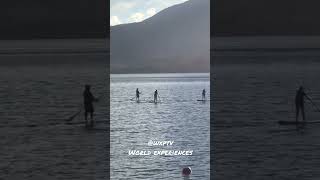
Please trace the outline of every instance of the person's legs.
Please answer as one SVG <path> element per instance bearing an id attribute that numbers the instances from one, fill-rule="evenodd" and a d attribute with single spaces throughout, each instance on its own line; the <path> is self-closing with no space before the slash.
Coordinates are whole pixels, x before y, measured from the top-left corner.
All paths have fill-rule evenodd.
<path id="1" fill-rule="evenodd" d="M 305 121 L 305 116 L 304 105 L 302 103 L 301 108 L 302 116 L 304 123 Z"/>
<path id="2" fill-rule="evenodd" d="M 84 112 L 85 118 L 85 124 L 87 127 L 88 121 L 87 119 L 88 113 L 85 109 L 85 114 Z"/>
<path id="3" fill-rule="evenodd" d="M 299 111 L 299 107 L 296 103 L 296 122 L 298 122 Z"/>
<path id="4" fill-rule="evenodd" d="M 93 111 L 91 111 L 90 114 L 91 120 L 90 125 L 93 126 Z"/>

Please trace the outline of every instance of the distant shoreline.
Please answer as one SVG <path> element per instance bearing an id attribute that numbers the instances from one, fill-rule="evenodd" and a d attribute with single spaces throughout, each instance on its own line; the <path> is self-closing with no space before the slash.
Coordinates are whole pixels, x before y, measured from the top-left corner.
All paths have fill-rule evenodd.
<path id="1" fill-rule="evenodd" d="M 217 49 L 222 50 L 226 49 L 227 50 L 245 50 L 247 49 L 252 50 L 256 49 L 265 51 L 266 49 L 270 49 L 271 51 L 280 50 L 315 50 L 320 49 L 320 36 L 230 36 L 226 37 L 211 37 L 211 50 L 215 50 Z"/>
<path id="2" fill-rule="evenodd" d="M 0 55 L 27 55 L 48 54 L 89 54 L 96 53 L 109 54 L 109 39 L 37 39 L 35 40 L 0 40 Z"/>
<path id="3" fill-rule="evenodd" d="M 320 51 L 320 48 L 228 48 L 230 49 L 225 48 L 225 49 L 214 48 L 210 50 L 214 52 L 289 52 L 306 51 Z"/>

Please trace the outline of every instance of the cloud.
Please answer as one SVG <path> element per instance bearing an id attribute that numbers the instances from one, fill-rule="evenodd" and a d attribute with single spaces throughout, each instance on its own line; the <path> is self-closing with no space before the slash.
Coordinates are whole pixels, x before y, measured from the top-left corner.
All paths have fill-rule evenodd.
<path id="1" fill-rule="evenodd" d="M 156 14 L 157 13 L 155 8 L 150 8 L 145 12 L 147 13 L 143 13 L 139 12 L 133 14 L 129 17 L 127 21 L 130 22 L 140 22 Z"/>
<path id="2" fill-rule="evenodd" d="M 168 7 L 187 1 L 188 0 L 110 0 L 111 9 L 110 14 L 111 17 L 115 15 L 118 19 L 117 23 L 118 22 L 120 21 L 122 25 L 123 24 L 135 22 L 140 22 L 150 17 L 155 15 L 155 14 Z"/>
<path id="3" fill-rule="evenodd" d="M 112 2 L 111 8 L 111 12 L 122 13 L 124 13 L 131 9 L 133 9 L 136 5 L 136 3 L 131 1 L 123 2 L 119 1 L 121 2 L 113 3 Z"/>
<path id="4" fill-rule="evenodd" d="M 110 26 L 113 26 L 118 25 L 122 23 L 118 17 L 116 16 L 111 16 L 110 19 Z"/>
<path id="5" fill-rule="evenodd" d="M 144 20 L 145 19 L 145 15 L 142 13 L 139 12 L 137 13 L 132 14 L 129 18 L 129 22 L 140 22 Z"/>
<path id="6" fill-rule="evenodd" d="M 155 8 L 151 8 L 147 10 L 147 14 L 149 18 L 150 17 L 156 14 L 157 13 Z"/>

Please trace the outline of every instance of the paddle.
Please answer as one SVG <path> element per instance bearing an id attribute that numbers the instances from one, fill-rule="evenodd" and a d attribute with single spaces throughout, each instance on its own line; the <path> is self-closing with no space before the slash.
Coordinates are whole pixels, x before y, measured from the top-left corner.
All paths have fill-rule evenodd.
<path id="1" fill-rule="evenodd" d="M 80 110 L 67 119 L 65 120 L 67 121 L 71 121 L 81 113 L 82 109 L 81 107 Z"/>
<path id="2" fill-rule="evenodd" d="M 66 121 L 71 121 L 80 114 L 83 108 L 81 105 L 81 102 L 79 106 L 80 106 L 80 107 L 78 111 L 68 118 L 67 117 Z M 97 98 L 94 99 L 94 102 L 99 102 L 99 100 L 102 96 L 103 97 L 104 94 L 101 95 Z"/>
<path id="3" fill-rule="evenodd" d="M 307 98 L 311 103 L 317 110 L 318 111 L 320 112 L 320 111 L 319 107 L 315 104 L 310 96 L 306 95 Z M 307 90 L 310 92 L 310 91 L 308 88 Z M 308 94 L 310 94 L 309 92 Z"/>
<path id="4" fill-rule="evenodd" d="M 312 105 L 318 110 L 316 111 L 319 111 L 320 113 L 320 110 L 318 106 L 312 101 L 310 97 L 307 96 Z"/>
<path id="5" fill-rule="evenodd" d="M 136 98 L 138 97 L 136 96 L 130 99 L 131 101 L 135 99 Z M 139 92 L 139 95 L 143 93 Z"/>

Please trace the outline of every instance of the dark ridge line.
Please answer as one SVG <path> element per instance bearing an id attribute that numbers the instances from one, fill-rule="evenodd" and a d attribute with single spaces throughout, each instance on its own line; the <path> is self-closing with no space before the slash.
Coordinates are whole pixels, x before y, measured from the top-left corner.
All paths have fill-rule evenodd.
<path id="1" fill-rule="evenodd" d="M 220 52 L 238 52 L 242 51 L 251 52 L 275 52 L 273 51 L 280 52 L 284 52 L 301 51 L 320 51 L 320 48 L 232 48 L 226 49 L 212 48 L 211 51 Z"/>
<path id="2" fill-rule="evenodd" d="M 109 54 L 109 51 L 55 51 L 49 52 L 51 51 L 39 52 L 30 51 L 28 52 L 0 52 L 0 55 L 34 55 L 51 54 L 98 54 L 96 53 L 105 54 Z"/>

